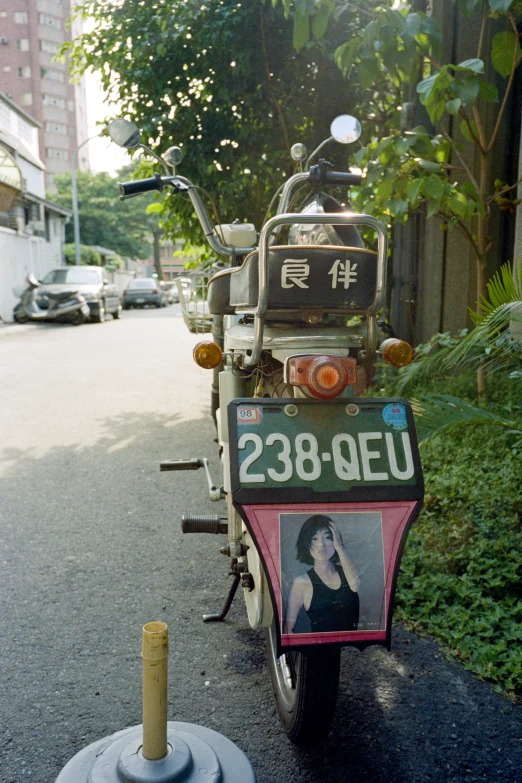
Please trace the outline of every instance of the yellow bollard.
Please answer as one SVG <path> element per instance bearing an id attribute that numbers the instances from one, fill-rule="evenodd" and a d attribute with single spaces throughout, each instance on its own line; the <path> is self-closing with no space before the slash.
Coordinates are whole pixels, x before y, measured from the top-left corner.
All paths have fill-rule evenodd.
<path id="1" fill-rule="evenodd" d="M 150 760 L 160 760 L 167 754 L 167 708 L 168 704 L 167 687 L 168 659 L 168 628 L 165 623 L 157 621 L 148 623 L 143 627 L 142 642 L 143 676 L 143 738 L 142 753 L 144 758 Z"/>

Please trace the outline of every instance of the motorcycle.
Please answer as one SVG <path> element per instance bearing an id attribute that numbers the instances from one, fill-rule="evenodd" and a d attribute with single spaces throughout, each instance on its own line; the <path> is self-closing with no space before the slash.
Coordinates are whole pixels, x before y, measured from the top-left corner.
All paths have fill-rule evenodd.
<path id="1" fill-rule="evenodd" d="M 344 114 L 332 122 L 331 136 L 308 157 L 303 144 L 293 145 L 292 156 L 299 170 L 282 185 L 275 216 L 266 221 L 258 237 L 252 225 L 236 223 L 214 227 L 194 184 L 176 173 L 182 151 L 172 146 L 164 156 L 165 175 L 120 184 L 121 199 L 166 187 L 189 196 L 212 249 L 229 259 L 229 266 L 215 273 L 208 282 L 208 308 L 213 317 L 212 339 L 196 344 L 193 357 L 200 367 L 213 370 L 212 411 L 217 426 L 222 482 L 214 484 L 207 458 L 165 460 L 159 467 L 166 471 L 204 469 L 211 501 L 227 500 L 227 517 L 183 515 L 183 533 L 227 534 L 228 543 L 219 550 L 230 559 L 232 585 L 221 612 L 203 615 L 205 622 L 224 620 L 240 584 L 252 629 L 265 629 L 270 673 L 280 719 L 289 739 L 299 746 L 313 746 L 329 733 L 337 699 L 341 647 L 352 646 L 361 650 L 376 643 L 390 649 L 394 597 L 399 566 L 407 535 L 423 500 L 423 480 L 412 412 L 407 400 L 364 397 L 377 357 L 395 367 L 411 361 L 412 347 L 390 335 L 390 326 L 376 320 L 385 303 L 387 238 L 384 226 L 370 215 L 355 214 L 324 191 L 331 187 L 344 189 L 361 184 L 361 174 L 331 171 L 325 159 L 309 164 L 327 142 L 351 143 L 362 131 L 357 120 Z M 108 129 L 112 140 L 127 148 L 142 146 L 138 127 L 125 120 L 113 120 Z M 302 186 L 310 188 L 303 200 Z"/>
<path id="2" fill-rule="evenodd" d="M 46 292 L 44 301 L 39 301 L 38 289 L 40 284 L 32 272 L 26 279 L 27 287 L 21 293 L 15 289 L 14 293 L 21 296 L 20 300 L 15 307 L 13 311 L 14 320 L 18 323 L 39 322 L 66 322 L 76 326 L 82 324 L 90 318 L 90 310 L 84 296 L 78 293 L 78 289 L 70 288 L 55 292 Z"/>

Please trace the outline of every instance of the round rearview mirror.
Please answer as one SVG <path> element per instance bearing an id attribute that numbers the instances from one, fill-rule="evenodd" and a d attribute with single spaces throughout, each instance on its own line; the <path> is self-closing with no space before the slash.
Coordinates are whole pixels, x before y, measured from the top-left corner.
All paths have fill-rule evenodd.
<path id="1" fill-rule="evenodd" d="M 163 156 L 168 165 L 174 167 L 180 164 L 182 160 L 183 153 L 180 147 L 176 146 L 172 146 L 167 150 Z"/>
<path id="2" fill-rule="evenodd" d="M 334 119 L 330 126 L 330 130 L 333 137 L 337 142 L 345 144 L 351 143 L 355 141 L 360 137 L 362 130 L 360 122 L 354 117 L 350 115 L 340 115 Z"/>
<path id="3" fill-rule="evenodd" d="M 291 148 L 291 156 L 294 161 L 300 162 L 306 159 L 307 155 L 307 151 L 305 145 L 301 143 L 295 143 Z"/>
<path id="4" fill-rule="evenodd" d="M 108 124 L 108 133 L 111 139 L 122 148 L 131 149 L 137 147 L 140 143 L 140 132 L 137 126 L 133 123 L 124 119 L 115 119 Z"/>

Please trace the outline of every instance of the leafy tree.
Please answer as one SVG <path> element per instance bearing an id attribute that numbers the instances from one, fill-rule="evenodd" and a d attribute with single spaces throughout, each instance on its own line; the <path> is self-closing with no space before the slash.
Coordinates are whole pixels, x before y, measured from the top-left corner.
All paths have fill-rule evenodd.
<path id="1" fill-rule="evenodd" d="M 480 34 L 476 43 L 476 57 L 459 63 L 441 62 L 442 36 L 436 19 L 418 11 L 410 11 L 411 3 L 398 11 L 392 2 L 364 4 L 363 8 L 341 0 L 331 3 L 321 0 L 311 14 L 306 3 L 295 3 L 294 26 L 304 31 L 297 37 L 299 46 L 305 46 L 309 34 L 302 17 L 314 21 L 321 11 L 337 21 L 356 14 L 362 27 L 335 51 L 335 60 L 345 76 L 356 77 L 367 92 L 365 101 L 373 111 L 374 126 L 371 140 L 359 153 L 358 160 L 367 170 L 366 185 L 361 194 L 374 212 L 396 219 L 406 219 L 408 212 L 426 202 L 428 218 L 436 214 L 448 228 L 457 227 L 469 241 L 477 261 L 477 299 L 479 310 L 486 291 L 488 253 L 490 249 L 488 226 L 494 204 L 503 209 L 512 209 L 517 203 L 508 197 L 518 183 L 491 182 L 490 172 L 492 156 L 513 86 L 516 71 L 522 59 L 521 34 L 516 24 L 522 17 L 522 3 L 512 0 L 454 0 L 466 18 L 481 14 Z M 404 99 L 404 84 L 414 86 L 435 130 L 419 126 L 410 131 L 401 131 L 398 108 Z M 499 105 L 493 126 L 488 134 L 481 109 L 485 103 Z M 477 176 L 470 162 L 475 152 L 479 162 Z M 503 78 L 499 92 L 496 74 Z M 486 41 L 492 41 L 487 51 Z"/>
<path id="2" fill-rule="evenodd" d="M 114 250 L 122 256 L 132 258 L 150 258 L 152 230 L 157 226 L 157 219 L 146 215 L 147 203 L 151 201 L 151 197 L 120 202 L 118 198 L 118 179 L 130 179 L 130 171 L 127 166 L 116 179 L 105 173 L 77 172 L 78 207 L 80 224 L 80 235 L 82 243 L 86 245 L 98 245 Z M 67 173 L 56 176 L 54 180 L 57 190 L 51 194 L 52 200 L 62 206 L 70 207 L 72 202 L 71 175 Z M 72 220 L 66 226 L 66 241 L 71 244 L 74 240 Z"/>
<path id="3" fill-rule="evenodd" d="M 411 11 L 412 2 L 398 10 L 393 2 L 356 4 L 342 0 L 331 2 L 321 0 L 315 3 L 295 2 L 294 13 L 295 40 L 298 48 L 307 45 L 310 32 L 317 37 L 315 21 L 320 13 L 341 25 L 345 19 L 351 19 L 350 37 L 335 51 L 335 60 L 346 77 L 357 78 L 365 92 L 363 103 L 373 121 L 369 139 L 356 158 L 367 173 L 360 196 L 368 211 L 385 218 L 406 221 L 410 211 L 425 203 L 428 217 L 437 216 L 445 228 L 456 228 L 465 236 L 476 260 L 476 302 L 480 313 L 488 279 L 488 258 L 491 247 L 489 224 L 495 208 L 512 211 L 519 202 L 511 197 L 519 182 L 503 182 L 491 176 L 492 158 L 499 141 L 502 122 L 513 90 L 515 75 L 522 59 L 521 36 L 518 23 L 522 17 L 522 3 L 517 0 L 453 0 L 466 18 L 477 17 L 481 20 L 475 57 L 456 63 L 442 61 L 442 34 L 435 19 L 419 11 Z M 405 85 L 415 88 L 433 126 L 402 130 L 398 108 L 405 99 Z M 497 106 L 491 129 L 486 125 L 484 108 L 486 104 Z M 479 372 L 478 383 L 479 393 L 484 392 L 484 378 Z M 361 27 L 353 34 L 355 17 Z M 285 0 L 287 15 L 291 4 Z"/>
<path id="4" fill-rule="evenodd" d="M 92 247 L 80 244 L 80 263 L 86 265 L 101 266 L 101 256 L 99 252 Z M 74 243 L 67 243 L 64 248 L 66 263 L 69 265 L 75 265 L 76 261 L 76 251 Z"/>
<path id="5" fill-rule="evenodd" d="M 94 28 L 72 44 L 66 44 L 61 51 L 70 55 L 74 74 L 78 75 L 90 68 L 98 71 L 108 98 L 118 103 L 120 114 L 138 123 L 143 140 L 161 153 L 174 143 L 183 147 L 185 158 L 178 171 L 209 191 L 216 200 L 223 223 L 245 218 L 259 227 L 273 193 L 294 167 L 289 154 L 291 145 L 300 140 L 313 148 L 329 134 L 330 121 L 353 103 L 357 89 L 344 79 L 333 59 L 332 52 L 343 40 L 334 34 L 329 48 L 319 46 L 297 53 L 292 45 L 292 29 L 284 22 L 282 9 L 258 2 L 231 0 L 170 0 L 164 3 L 144 3 L 140 0 L 92 0 L 81 7 L 80 13 L 95 20 Z M 179 221 L 183 237 L 201 245 L 201 231 L 190 204 L 181 197 L 165 197 L 164 204 Z M 339 149 L 337 163 L 346 167 L 346 155 Z"/>

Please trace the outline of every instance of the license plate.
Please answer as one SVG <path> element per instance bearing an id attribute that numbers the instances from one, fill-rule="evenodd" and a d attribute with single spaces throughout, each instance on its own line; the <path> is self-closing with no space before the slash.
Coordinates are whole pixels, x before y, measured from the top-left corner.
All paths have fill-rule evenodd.
<path id="1" fill-rule="evenodd" d="M 414 500 L 423 496 L 422 473 L 412 413 L 408 401 L 401 399 L 363 399 L 326 402 L 297 399 L 238 399 L 228 405 L 232 489 L 235 502 L 243 503 L 302 502 L 321 499 L 325 501 Z"/>
<path id="2" fill-rule="evenodd" d="M 136 303 L 144 303 L 145 301 L 145 299 L 143 298 L 138 298 L 134 301 L 136 301 Z"/>

